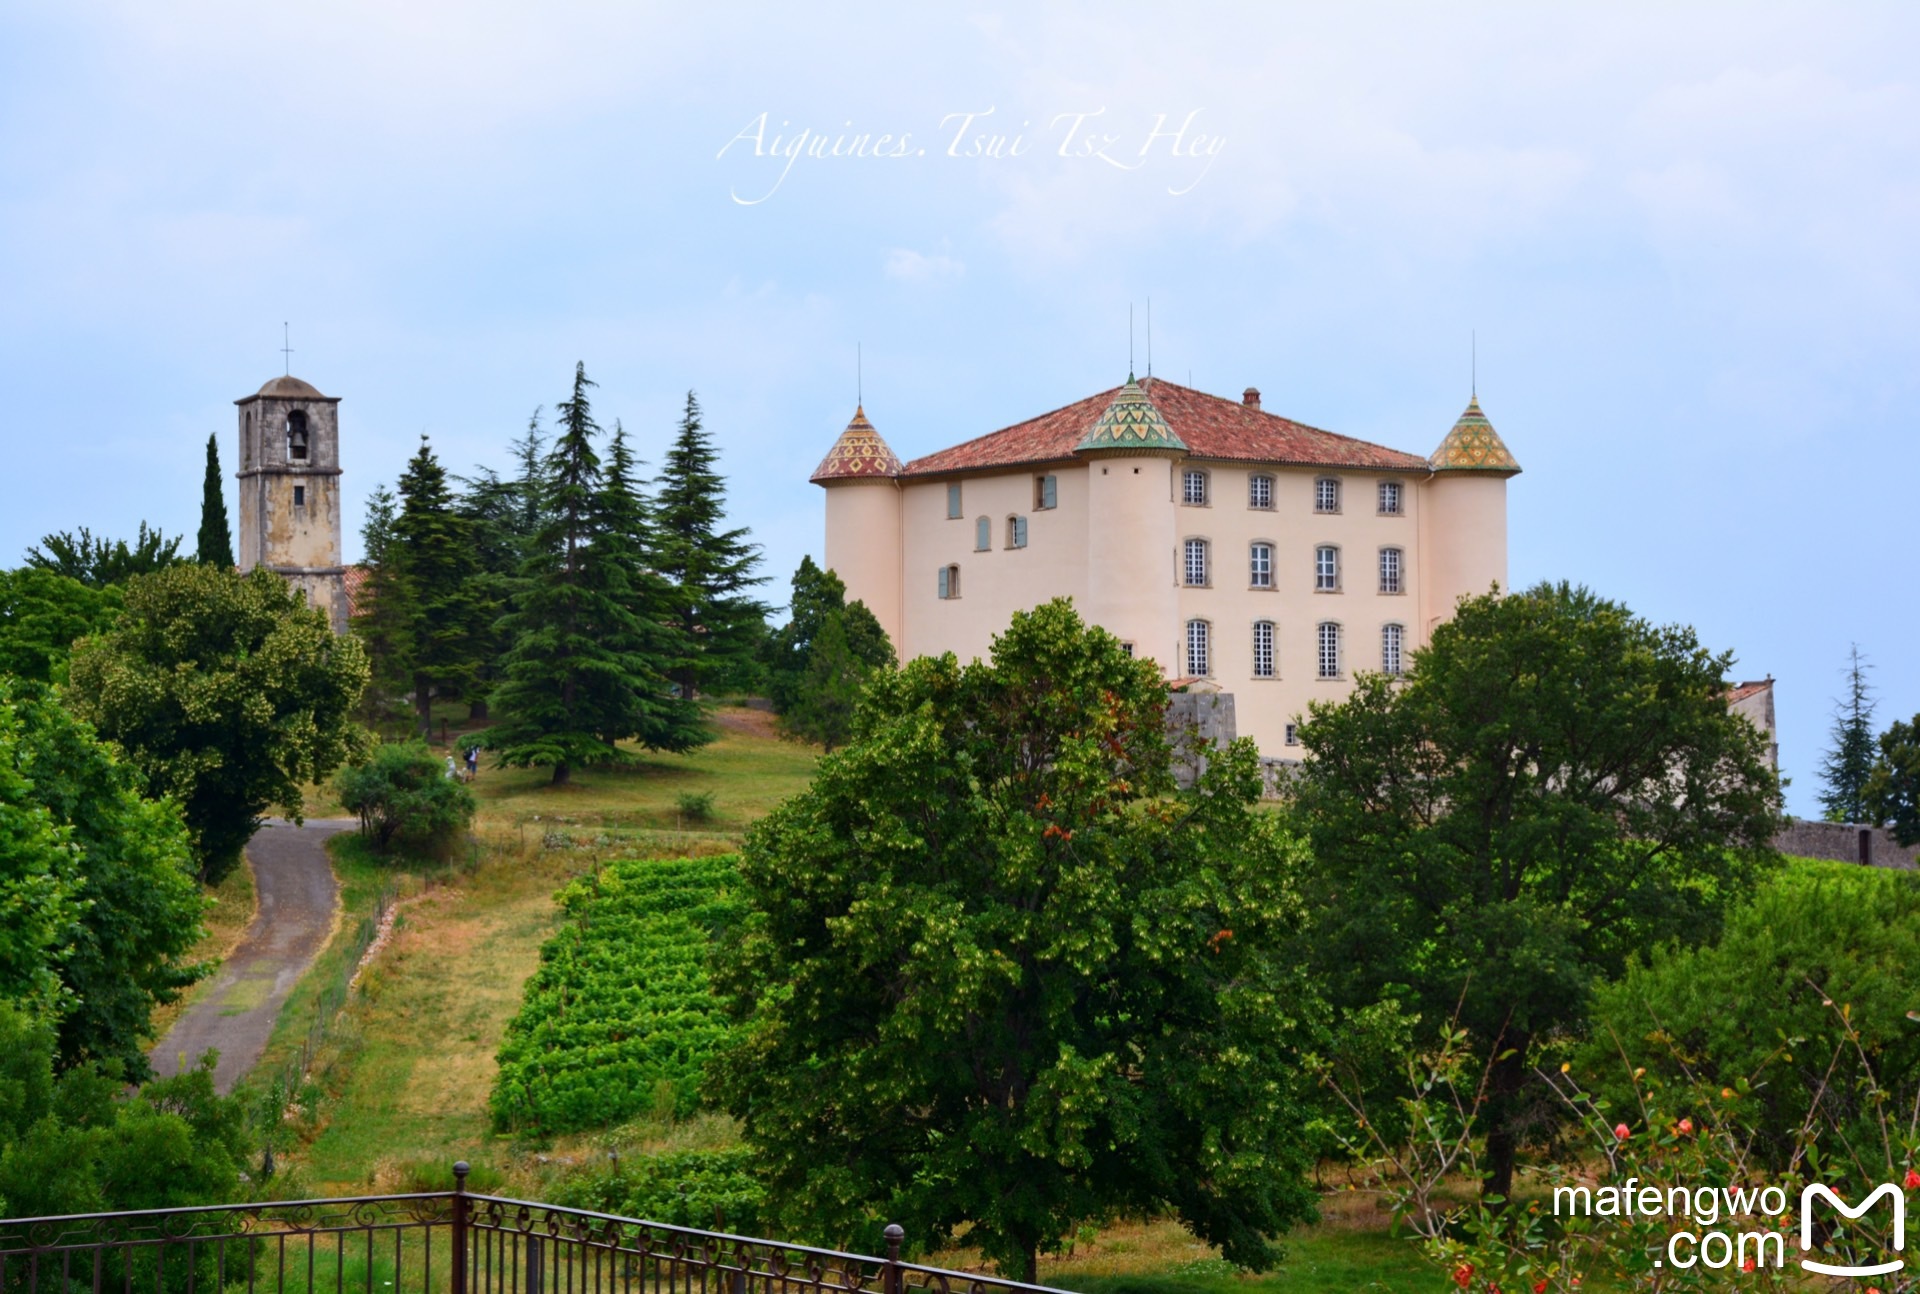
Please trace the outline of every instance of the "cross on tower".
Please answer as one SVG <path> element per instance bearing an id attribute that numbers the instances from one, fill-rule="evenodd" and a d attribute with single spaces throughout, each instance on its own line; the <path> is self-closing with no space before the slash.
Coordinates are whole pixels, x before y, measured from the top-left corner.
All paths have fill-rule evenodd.
<path id="1" fill-rule="evenodd" d="M 283 357 L 285 374 L 290 376 L 290 356 L 292 352 L 290 345 L 289 325 L 283 321 Z"/>

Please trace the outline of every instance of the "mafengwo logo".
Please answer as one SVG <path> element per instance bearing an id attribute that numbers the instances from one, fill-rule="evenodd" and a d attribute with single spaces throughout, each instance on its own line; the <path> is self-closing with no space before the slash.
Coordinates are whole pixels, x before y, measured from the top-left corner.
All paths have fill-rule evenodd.
<path id="1" fill-rule="evenodd" d="M 1893 1211 L 1892 1248 L 1896 1253 L 1904 1250 L 1905 1198 L 1899 1186 L 1893 1183 L 1885 1183 L 1869 1194 L 1859 1206 L 1850 1206 L 1824 1184 L 1812 1183 L 1803 1188 L 1801 1199 L 1800 1241 L 1803 1251 L 1812 1251 L 1814 1234 L 1814 1205 L 1823 1198 L 1847 1219 L 1859 1219 L 1884 1197 L 1891 1199 Z M 1801 1258 L 1800 1265 L 1810 1272 L 1834 1276 L 1863 1276 L 1889 1274 L 1904 1267 L 1904 1258 L 1896 1257 L 1877 1264 L 1854 1266 L 1824 1263 L 1808 1258 Z"/>

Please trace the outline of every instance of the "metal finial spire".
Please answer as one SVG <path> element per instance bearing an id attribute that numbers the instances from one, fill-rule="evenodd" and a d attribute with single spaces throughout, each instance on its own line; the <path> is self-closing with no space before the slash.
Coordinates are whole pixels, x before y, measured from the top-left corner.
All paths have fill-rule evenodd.
<path id="1" fill-rule="evenodd" d="M 1129 382 L 1133 382 L 1134 368 L 1134 306 L 1130 301 L 1129 308 Z"/>
<path id="2" fill-rule="evenodd" d="M 1470 331 L 1470 398 L 1477 403 L 1477 330 Z"/>
<path id="3" fill-rule="evenodd" d="M 856 342 L 856 369 L 857 407 L 863 408 L 863 364 L 862 343 Z"/>
<path id="4" fill-rule="evenodd" d="M 284 374 L 290 376 L 290 357 L 291 353 L 289 324 L 283 320 L 283 368 Z"/>
<path id="5" fill-rule="evenodd" d="M 1147 303 L 1146 337 L 1147 349 L 1147 373 L 1150 379 L 1152 375 L 1152 339 L 1151 316 L 1151 300 L 1149 296 Z"/>

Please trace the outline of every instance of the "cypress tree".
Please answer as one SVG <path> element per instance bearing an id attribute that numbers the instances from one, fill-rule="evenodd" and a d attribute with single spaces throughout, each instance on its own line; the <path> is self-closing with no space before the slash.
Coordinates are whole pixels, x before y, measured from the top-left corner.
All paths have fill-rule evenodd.
<path id="1" fill-rule="evenodd" d="M 618 697 L 630 678 L 630 654 L 619 646 L 638 634 L 632 613 L 622 602 L 623 585 L 607 568 L 608 549 L 594 544 L 602 519 L 602 468 L 592 442 L 599 429 L 592 416 L 588 391 L 593 385 L 578 364 L 571 398 L 557 406 L 558 434 L 544 465 L 544 520 L 523 573 L 519 605 L 506 622 L 514 644 L 505 663 L 505 678 L 492 699 L 500 718 L 485 740 L 503 765 L 552 768 L 552 783 L 565 784 L 576 766 L 616 762 L 629 758 L 605 737 L 619 723 L 606 715 L 610 697 Z"/>
<path id="2" fill-rule="evenodd" d="M 1870 667 L 1856 645 L 1851 646 L 1845 695 L 1835 702 L 1829 749 L 1823 756 L 1820 769 L 1825 788 L 1817 797 L 1827 821 L 1864 824 L 1874 820 L 1864 792 L 1876 760 L 1876 746 L 1873 725 L 1875 706 L 1865 675 Z"/>
<path id="3" fill-rule="evenodd" d="M 747 528 L 720 530 L 725 518 L 725 479 L 716 471 L 717 455 L 711 437 L 704 429 L 695 392 L 689 391 L 677 434 L 655 485 L 653 566 L 676 587 L 671 620 L 694 649 L 689 659 L 669 673 L 685 697 L 695 697 L 701 689 L 750 679 L 765 629 L 766 607 L 747 592 L 767 579 L 754 573 L 759 563 L 759 547 L 747 541 Z"/>
<path id="4" fill-rule="evenodd" d="M 393 552 L 411 590 L 412 684 L 416 717 L 423 734 L 431 734 L 431 702 L 435 695 L 454 696 L 472 685 L 478 666 L 484 609 L 474 577 L 476 569 L 471 522 L 457 511 L 447 475 L 423 433 L 420 447 L 399 480 L 400 509 L 393 525 Z"/>
<path id="5" fill-rule="evenodd" d="M 235 566 L 229 522 L 224 500 L 223 483 L 217 449 L 217 437 L 210 433 L 207 444 L 201 519 L 197 539 L 197 561 L 227 569 Z"/>

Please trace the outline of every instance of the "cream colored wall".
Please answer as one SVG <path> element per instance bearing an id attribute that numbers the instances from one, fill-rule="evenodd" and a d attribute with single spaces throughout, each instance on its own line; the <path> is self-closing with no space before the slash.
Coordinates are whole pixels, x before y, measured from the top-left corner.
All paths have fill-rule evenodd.
<path id="1" fill-rule="evenodd" d="M 825 566 L 837 573 L 846 585 L 848 601 L 861 601 L 873 612 L 899 654 L 902 645 L 901 490 L 892 479 L 841 480 L 826 487 L 826 527 Z"/>
<path id="2" fill-rule="evenodd" d="M 1165 455 L 1117 455 L 1092 458 L 1085 467 L 1086 500 L 1083 543 L 1090 557 L 1082 615 L 1132 645 L 1136 657 L 1155 659 L 1170 677 L 1180 674 L 1177 637 L 1168 630 L 1177 617 L 1177 545 L 1172 504 L 1174 484 L 1173 461 Z"/>
<path id="3" fill-rule="evenodd" d="M 1496 581 L 1503 590 L 1508 587 L 1505 477 L 1472 473 L 1437 473 L 1424 484 L 1423 532 L 1427 554 L 1427 578 L 1421 610 L 1424 631 L 1429 635 L 1434 625 L 1451 616 L 1459 597 L 1485 594 Z"/>
<path id="4" fill-rule="evenodd" d="M 1349 692 L 1355 670 L 1381 668 L 1381 628 L 1389 622 L 1403 625 L 1405 653 L 1421 642 L 1418 611 L 1422 577 L 1419 476 L 1195 463 L 1180 465 L 1210 472 L 1210 503 L 1204 506 L 1178 504 L 1173 508 L 1180 552 L 1190 536 L 1211 542 L 1211 582 L 1207 588 L 1180 587 L 1174 631 L 1182 648 L 1174 674 L 1185 674 L 1184 633 L 1188 619 L 1206 619 L 1212 627 L 1212 679 L 1234 695 L 1238 733 L 1254 738 L 1265 754 L 1284 754 L 1284 725 L 1305 713 L 1309 700 L 1339 700 Z M 1326 620 L 1342 625 L 1343 667 L 1339 680 L 1317 678 L 1318 626 Z M 1276 678 L 1256 678 L 1253 673 L 1253 624 L 1262 618 L 1275 624 Z M 1325 543 L 1340 549 L 1340 591 L 1315 592 L 1314 550 Z M 1385 546 L 1402 550 L 1402 594 L 1379 593 L 1378 553 Z M 1274 544 L 1274 589 L 1251 587 L 1250 546 L 1261 541 Z M 1336 478 L 1341 484 L 1341 511 L 1327 515 L 1314 512 L 1314 484 L 1322 475 Z M 1268 511 L 1249 507 L 1249 482 L 1256 473 L 1274 477 L 1274 507 Z M 1377 513 L 1379 481 L 1400 480 L 1404 513 L 1397 516 Z"/>
<path id="5" fill-rule="evenodd" d="M 1058 507 L 1040 512 L 1034 509 L 1034 480 L 1041 472 L 1028 470 L 962 478 L 962 517 L 946 519 L 947 478 L 909 481 L 900 492 L 903 566 L 901 659 L 952 651 L 962 659 L 987 656 L 993 637 L 1004 630 L 1016 610 L 1027 610 L 1057 596 L 1069 595 L 1084 604 L 1088 577 L 1086 538 L 1087 483 L 1084 468 L 1070 465 L 1055 469 Z M 942 601 L 938 596 L 937 571 L 952 562 L 961 567 L 961 597 Z M 1006 549 L 1006 517 L 1016 513 L 1029 518 L 1028 546 L 1023 550 Z M 975 522 L 982 514 L 990 518 L 992 547 L 983 553 L 974 551 Z"/>

